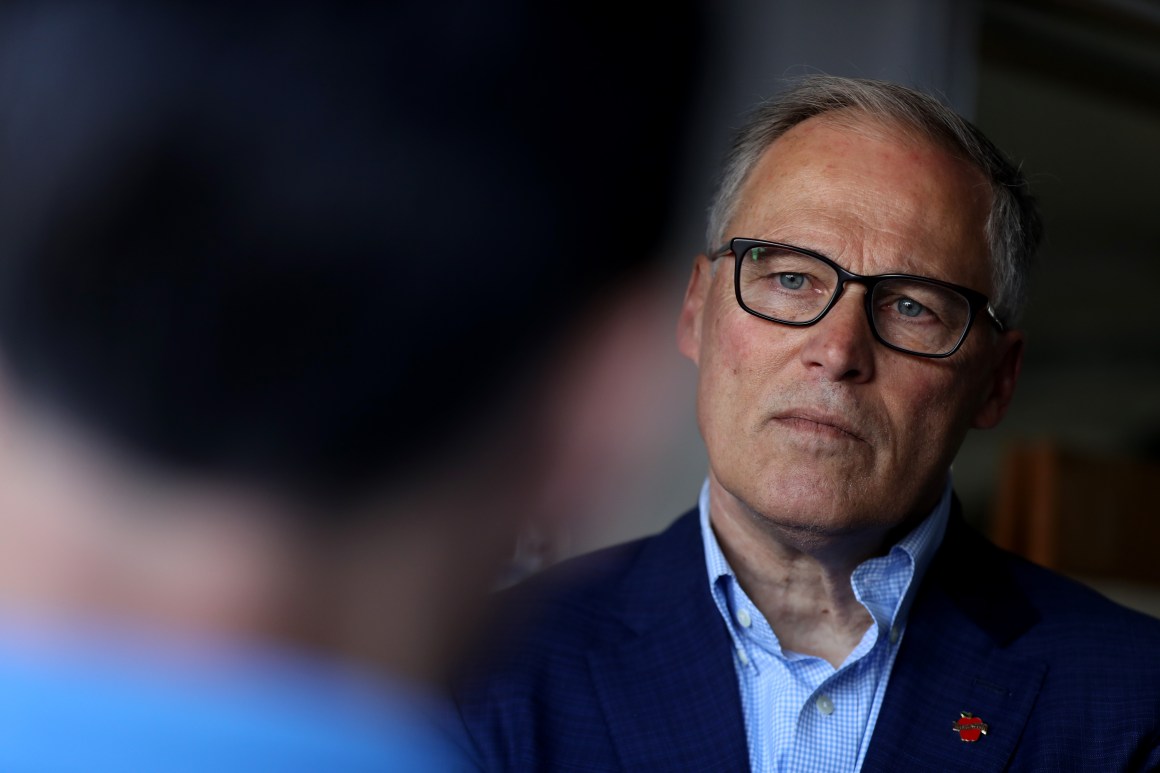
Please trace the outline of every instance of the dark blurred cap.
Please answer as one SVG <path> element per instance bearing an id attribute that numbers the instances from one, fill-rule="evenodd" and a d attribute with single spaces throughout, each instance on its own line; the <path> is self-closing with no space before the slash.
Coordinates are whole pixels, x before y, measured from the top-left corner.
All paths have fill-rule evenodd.
<path id="1" fill-rule="evenodd" d="M 377 3 L 16 2 L 0 13 L 0 354 L 11 382 L 152 462 L 186 470 L 241 474 L 312 491 L 342 490 L 410 469 L 436 455 L 482 417 L 583 306 L 646 259 L 663 230 L 693 83 L 698 22 L 692 6 L 672 5 L 661 20 L 635 21 L 594 3 L 479 2 Z"/>

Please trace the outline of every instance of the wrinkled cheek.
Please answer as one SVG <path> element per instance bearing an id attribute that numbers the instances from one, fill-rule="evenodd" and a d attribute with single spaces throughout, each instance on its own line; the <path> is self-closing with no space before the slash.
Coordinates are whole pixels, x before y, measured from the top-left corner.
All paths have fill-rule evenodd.
<path id="1" fill-rule="evenodd" d="M 761 441 L 765 416 L 785 379 L 791 375 L 786 372 L 786 349 L 780 337 L 781 330 L 770 323 L 765 323 L 742 312 L 735 315 L 726 315 L 709 328 L 699 376 L 698 407 L 699 422 L 711 456 L 723 461 L 729 458 L 740 464 L 739 456 L 748 457 L 746 464 L 757 463 Z"/>
<path id="2" fill-rule="evenodd" d="M 949 466 L 966 431 L 966 425 L 962 418 L 963 409 L 961 398 L 955 391 L 932 386 L 925 390 L 916 390 L 909 404 L 901 407 L 911 416 L 910 426 L 904 433 L 909 436 L 907 445 L 911 451 L 897 462 L 902 469 L 909 468 L 915 471 L 927 469 L 932 475 L 939 470 L 932 469 Z"/>
<path id="3" fill-rule="evenodd" d="M 753 344 L 735 325 L 717 323 L 710 328 L 708 346 L 703 348 L 699 377 L 699 407 L 704 421 L 708 413 L 733 413 L 741 411 L 746 403 L 746 385 L 752 382 L 756 355 Z"/>
<path id="4" fill-rule="evenodd" d="M 774 375 L 781 372 L 793 355 L 796 331 L 791 328 L 764 321 L 739 310 L 734 314 L 723 315 L 710 330 L 711 349 L 717 370 L 728 374 L 737 381 L 749 385 L 754 390 L 758 389 Z"/>

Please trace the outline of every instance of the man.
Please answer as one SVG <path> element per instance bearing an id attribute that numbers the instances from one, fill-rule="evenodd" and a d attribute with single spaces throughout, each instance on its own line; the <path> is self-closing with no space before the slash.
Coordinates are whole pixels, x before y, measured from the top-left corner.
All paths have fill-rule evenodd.
<path id="1" fill-rule="evenodd" d="M 612 86 L 642 77 L 662 104 L 685 97 L 686 77 L 646 49 L 611 46 L 607 58 L 589 51 L 598 17 L 570 20 L 493 3 L 242 2 L 61 2 L 12 2 L 0 9 L 0 698 L 0 770 L 10 773 L 181 771 L 451 771 L 464 763 L 447 737 L 438 688 L 469 636 L 487 590 L 511 553 L 512 530 L 534 511 L 535 485 L 555 439 L 541 431 L 554 396 L 545 388 L 546 344 L 617 271 L 582 272 L 597 236 L 577 236 L 575 225 L 600 222 L 617 234 L 628 219 L 643 252 L 660 229 L 661 199 L 642 224 L 632 212 L 600 217 L 592 193 L 607 153 L 641 165 L 643 179 L 669 160 L 678 132 L 627 134 L 602 116 L 638 88 Z M 557 142 L 564 113 L 597 152 L 545 143 L 526 96 L 551 115 Z M 679 41 L 691 29 L 683 10 L 668 20 Z M 551 159 L 588 170 L 564 181 Z"/>
<path id="2" fill-rule="evenodd" d="M 574 561 L 531 584 L 512 603 L 528 621 L 463 693 L 461 712 L 481 759 L 494 770 L 843 771 L 1153 770 L 1160 765 L 1160 624 L 992 547 L 964 525 L 951 486 L 950 465 L 968 430 L 994 427 L 1007 410 L 1021 368 L 1024 340 L 1016 325 L 1040 226 L 1022 176 L 979 131 L 931 98 L 894 84 L 812 76 L 757 111 L 736 139 L 711 216 L 708 252 L 696 259 L 679 321 L 678 346 L 699 368 L 698 418 L 711 464 L 698 506 L 661 535 Z"/>

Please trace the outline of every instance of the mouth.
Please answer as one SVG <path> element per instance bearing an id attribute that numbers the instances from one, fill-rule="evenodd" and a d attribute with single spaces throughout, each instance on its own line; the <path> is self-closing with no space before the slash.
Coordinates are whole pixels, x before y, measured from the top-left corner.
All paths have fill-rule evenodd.
<path id="1" fill-rule="evenodd" d="M 810 409 L 787 409 L 772 417 L 775 422 L 798 431 L 838 440 L 868 442 L 864 434 L 858 431 L 851 422 L 839 416 Z"/>

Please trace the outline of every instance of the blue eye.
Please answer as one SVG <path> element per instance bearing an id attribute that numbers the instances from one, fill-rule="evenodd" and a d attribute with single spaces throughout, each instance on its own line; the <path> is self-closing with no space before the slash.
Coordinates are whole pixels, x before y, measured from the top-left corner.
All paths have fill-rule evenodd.
<path id="1" fill-rule="evenodd" d="M 782 273 L 778 275 L 778 280 L 781 286 L 787 289 L 795 290 L 803 288 L 804 283 L 804 276 L 800 274 L 790 273 Z"/>
<path id="2" fill-rule="evenodd" d="M 912 318 L 917 317 L 925 311 L 925 307 L 918 303 L 908 298 L 900 298 L 895 305 L 901 315 Z"/>

